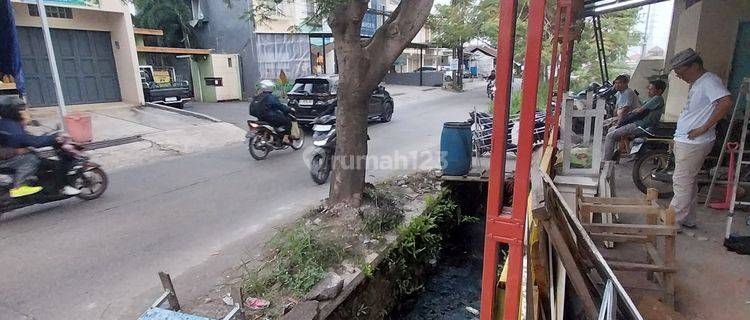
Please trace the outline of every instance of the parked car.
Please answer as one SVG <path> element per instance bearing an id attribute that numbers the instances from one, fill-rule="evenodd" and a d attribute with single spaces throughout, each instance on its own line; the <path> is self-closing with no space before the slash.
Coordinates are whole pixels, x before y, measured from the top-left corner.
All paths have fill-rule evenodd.
<path id="1" fill-rule="evenodd" d="M 338 75 L 313 75 L 296 79 L 294 85 L 287 95 L 289 100 L 288 105 L 296 110 L 296 116 L 299 123 L 307 126 L 311 125 L 315 118 L 325 115 L 335 115 L 335 110 L 337 103 Z M 388 92 L 381 83 L 373 92 L 369 100 L 368 107 L 368 116 L 369 120 L 374 121 L 389 122 L 391 120 L 394 108 L 393 100 Z"/>
<path id="2" fill-rule="evenodd" d="M 428 66 L 424 66 L 419 68 L 418 68 L 414 70 L 415 73 L 420 72 L 425 72 L 438 71 L 437 68 Z"/>
<path id="3" fill-rule="evenodd" d="M 151 66 L 140 66 L 140 74 L 145 101 L 155 103 L 162 104 L 178 108 L 183 108 L 184 103 L 192 100 L 192 94 L 188 81 L 175 81 L 174 68 L 155 68 Z"/>

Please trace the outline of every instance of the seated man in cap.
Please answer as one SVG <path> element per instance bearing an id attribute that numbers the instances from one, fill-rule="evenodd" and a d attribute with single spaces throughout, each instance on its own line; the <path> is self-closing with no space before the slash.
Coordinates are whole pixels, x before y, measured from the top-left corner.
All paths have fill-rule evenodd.
<path id="1" fill-rule="evenodd" d="M 673 177 L 673 183 L 674 195 L 670 205 L 675 211 L 678 224 L 687 228 L 695 228 L 695 200 L 697 192 L 696 177 L 706 157 L 712 149 L 716 138 L 715 126 L 732 108 L 732 99 L 730 93 L 719 77 L 704 68 L 702 59 L 693 49 L 689 48 L 676 54 L 670 62 L 677 77 L 691 85 L 686 103 L 678 119 L 674 140 L 674 149 L 675 167 Z"/>

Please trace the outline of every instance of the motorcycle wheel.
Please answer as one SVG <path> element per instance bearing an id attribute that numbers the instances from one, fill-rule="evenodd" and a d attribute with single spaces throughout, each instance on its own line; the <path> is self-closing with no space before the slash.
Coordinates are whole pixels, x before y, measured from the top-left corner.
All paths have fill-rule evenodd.
<path id="1" fill-rule="evenodd" d="M 248 148 L 251 155 L 254 159 L 259 161 L 266 158 L 270 152 L 270 147 L 267 146 L 264 140 L 262 135 L 256 135 L 248 142 Z"/>
<path id="2" fill-rule="evenodd" d="M 386 122 L 390 122 L 394 111 L 392 103 L 388 102 L 383 107 L 383 111 L 380 117 L 380 121 L 384 123 Z"/>
<path id="3" fill-rule="evenodd" d="M 673 195 L 673 191 L 672 184 L 655 180 L 651 177 L 651 173 L 657 170 L 662 170 L 668 168 L 668 153 L 664 150 L 650 150 L 638 157 L 633 165 L 632 178 L 635 185 L 642 193 L 646 194 L 648 188 L 655 188 L 658 192 L 658 198 L 663 199 L 671 198 Z"/>
<path id="4" fill-rule="evenodd" d="M 312 157 L 310 164 L 310 171 L 311 177 L 316 184 L 320 185 L 326 183 L 329 177 L 331 169 L 328 162 L 327 156 L 325 154 L 317 153 Z"/>
<path id="5" fill-rule="evenodd" d="M 76 196 L 79 198 L 85 200 L 93 200 L 99 198 L 106 190 L 108 186 L 108 178 L 105 172 L 99 168 L 93 168 L 83 172 L 75 183 L 77 188 L 81 189 L 81 193 Z"/>
<path id="6" fill-rule="evenodd" d="M 300 138 L 296 140 L 293 140 L 290 146 L 293 148 L 291 149 L 297 150 L 301 149 L 304 145 L 304 139 L 305 141 L 304 133 L 301 133 Z"/>

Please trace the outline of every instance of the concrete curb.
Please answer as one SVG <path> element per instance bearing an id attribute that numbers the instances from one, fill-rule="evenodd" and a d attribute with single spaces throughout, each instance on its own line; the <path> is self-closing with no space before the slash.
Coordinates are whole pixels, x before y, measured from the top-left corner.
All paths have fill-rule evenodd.
<path id="1" fill-rule="evenodd" d="M 180 109 L 160 104 L 155 103 L 147 102 L 145 106 L 154 108 L 172 112 L 187 116 L 189 116 L 217 123 L 225 122 L 218 119 L 201 113 Z"/>
<path id="2" fill-rule="evenodd" d="M 329 300 L 319 301 L 318 307 L 314 313 L 305 313 L 303 317 L 287 317 L 297 306 L 293 307 L 291 311 L 282 317 L 283 320 L 302 320 L 325 319 L 347 300 L 357 287 L 366 280 L 366 275 L 360 266 L 355 266 L 349 261 L 344 261 L 342 266 L 353 271 L 352 273 L 337 274 L 344 279 L 343 287 L 336 297 Z M 365 264 L 370 266 L 371 270 L 375 270 L 385 259 L 395 247 L 399 238 L 397 232 L 392 232 L 383 236 L 383 240 L 385 245 L 375 252 L 369 253 L 365 258 Z M 426 206 L 424 200 L 424 194 L 417 199 L 421 200 L 405 211 L 405 218 L 401 225 L 409 225 L 413 219 L 422 214 Z M 303 299 L 300 304 L 307 301 Z"/>

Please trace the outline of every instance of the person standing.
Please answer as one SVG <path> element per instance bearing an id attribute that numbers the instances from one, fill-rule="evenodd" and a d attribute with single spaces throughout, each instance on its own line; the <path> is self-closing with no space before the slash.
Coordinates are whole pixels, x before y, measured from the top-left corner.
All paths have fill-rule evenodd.
<path id="1" fill-rule="evenodd" d="M 664 111 L 665 102 L 662 96 L 666 88 L 666 83 L 661 80 L 654 80 L 649 83 L 648 88 L 648 92 L 650 99 L 641 106 L 628 113 L 620 123 L 618 127 L 612 127 L 607 134 L 605 138 L 604 151 L 604 161 L 612 160 L 617 142 L 623 137 L 633 135 L 638 132 L 638 126 L 646 129 L 651 127 L 658 123 Z"/>
<path id="2" fill-rule="evenodd" d="M 716 124 L 732 109 L 732 99 L 730 93 L 717 75 L 707 71 L 704 67 L 702 58 L 693 49 L 689 48 L 678 53 L 670 60 L 673 69 L 678 78 L 690 84 L 687 101 L 678 119 L 674 139 L 674 147 L 675 167 L 673 175 L 673 184 L 674 194 L 670 206 L 675 210 L 677 223 L 684 228 L 696 228 L 695 212 L 696 196 L 698 190 L 696 177 L 700 170 L 706 157 L 712 151 L 716 137 L 715 128 Z"/>
<path id="3" fill-rule="evenodd" d="M 630 78 L 626 75 L 623 74 L 616 77 L 613 84 L 614 87 L 617 92 L 616 97 L 616 114 L 618 117 L 618 122 L 619 124 L 629 112 L 641 106 L 635 91 L 628 87 Z"/>

